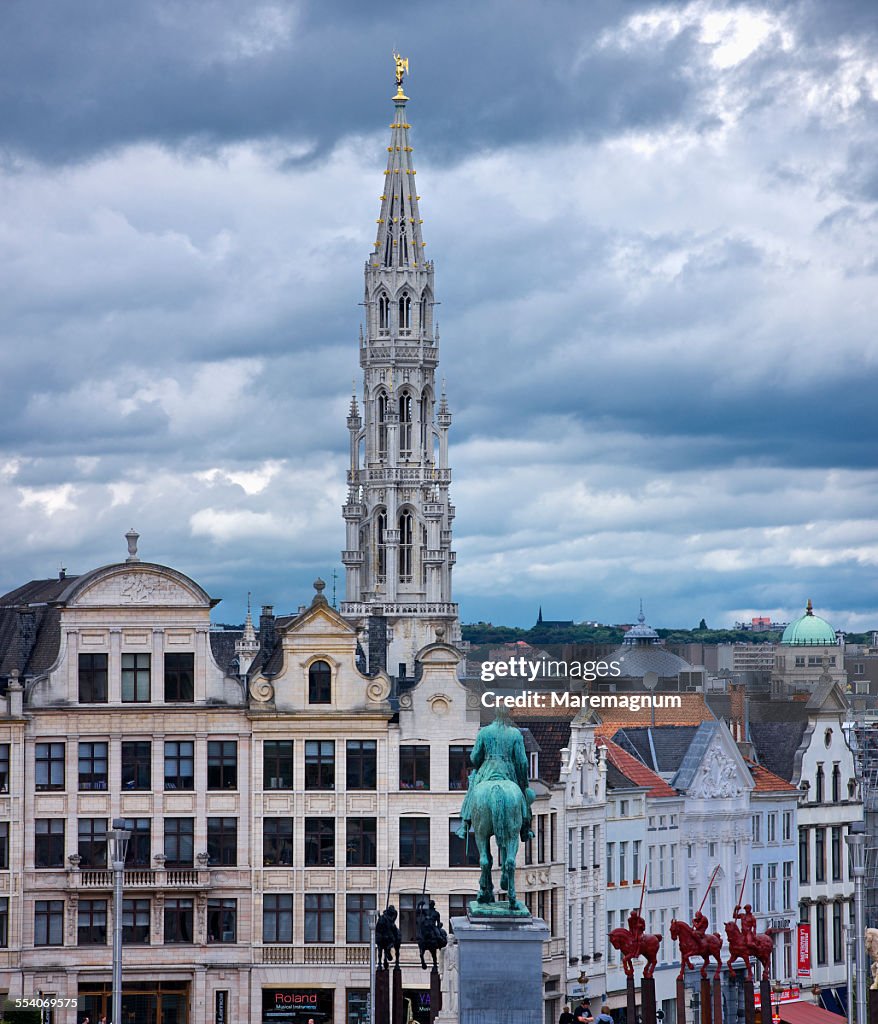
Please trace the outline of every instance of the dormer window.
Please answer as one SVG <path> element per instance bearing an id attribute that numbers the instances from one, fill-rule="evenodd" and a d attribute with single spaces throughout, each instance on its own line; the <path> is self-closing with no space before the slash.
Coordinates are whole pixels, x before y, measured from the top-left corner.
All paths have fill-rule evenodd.
<path id="1" fill-rule="evenodd" d="M 331 690 L 332 674 L 330 665 L 326 661 L 318 660 L 310 665 L 308 671 L 308 704 L 331 704 Z"/>
<path id="2" fill-rule="evenodd" d="M 539 766 L 538 751 L 532 751 L 529 755 L 529 779 L 534 780 L 539 778 Z"/>

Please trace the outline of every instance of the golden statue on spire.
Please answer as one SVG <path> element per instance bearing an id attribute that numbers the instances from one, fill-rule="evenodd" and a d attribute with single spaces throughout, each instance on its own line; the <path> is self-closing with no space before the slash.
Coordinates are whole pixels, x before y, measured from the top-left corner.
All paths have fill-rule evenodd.
<path id="1" fill-rule="evenodd" d="M 394 50 L 393 57 L 395 64 L 395 76 L 397 88 L 397 93 L 395 98 L 402 99 L 407 99 L 403 91 L 402 85 L 404 75 L 409 73 L 409 62 L 408 58 L 403 58 Z"/>

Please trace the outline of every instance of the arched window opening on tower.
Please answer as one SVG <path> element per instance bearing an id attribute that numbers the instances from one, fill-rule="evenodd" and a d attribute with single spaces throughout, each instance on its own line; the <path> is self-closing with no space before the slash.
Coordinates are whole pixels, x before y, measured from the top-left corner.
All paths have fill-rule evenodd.
<path id="1" fill-rule="evenodd" d="M 410 511 L 404 510 L 399 517 L 399 531 L 400 535 L 399 556 L 399 582 L 404 583 L 410 583 L 412 579 L 413 529 L 413 517 Z"/>
<path id="2" fill-rule="evenodd" d="M 398 325 L 401 333 L 410 333 L 411 325 L 411 296 L 406 292 L 398 299 L 398 317 L 399 315 Z"/>
<path id="3" fill-rule="evenodd" d="M 427 568 L 426 563 L 427 541 L 427 528 L 423 524 L 421 527 L 421 549 L 420 553 L 421 573 L 421 582 L 422 586 L 426 587 Z"/>
<path id="4" fill-rule="evenodd" d="M 429 392 L 425 390 L 419 402 L 420 444 L 420 448 L 424 458 L 424 462 L 428 460 L 430 455 L 428 439 L 429 435 L 428 431 L 430 419 L 430 397 Z"/>
<path id="5" fill-rule="evenodd" d="M 383 390 L 377 397 L 377 447 L 379 459 L 385 459 L 387 455 L 387 426 L 388 396 Z"/>
<path id="6" fill-rule="evenodd" d="M 385 537 L 387 520 L 386 511 L 381 510 L 376 517 L 376 583 L 383 584 L 386 580 L 386 541 Z"/>
<path id="7" fill-rule="evenodd" d="M 391 195 L 389 211 L 386 226 L 386 234 L 384 256 L 384 266 L 389 267 L 393 265 L 393 227 L 395 215 L 395 195 Z"/>
<path id="8" fill-rule="evenodd" d="M 389 333 L 390 323 L 390 301 L 388 296 L 383 292 L 379 295 L 378 304 L 378 327 L 379 333 L 384 334 Z"/>
<path id="9" fill-rule="evenodd" d="M 399 426 L 400 448 L 400 458 L 406 460 L 410 459 L 412 454 L 412 398 L 410 393 L 404 392 L 399 395 Z"/>
<path id="10" fill-rule="evenodd" d="M 426 334 L 428 325 L 427 321 L 428 311 L 428 303 L 426 294 L 425 292 L 420 301 L 419 316 L 419 324 L 422 334 Z"/>
<path id="11" fill-rule="evenodd" d="M 331 704 L 331 682 L 332 678 L 331 667 L 326 661 L 318 660 L 311 664 L 308 671 L 308 700 L 310 704 Z"/>

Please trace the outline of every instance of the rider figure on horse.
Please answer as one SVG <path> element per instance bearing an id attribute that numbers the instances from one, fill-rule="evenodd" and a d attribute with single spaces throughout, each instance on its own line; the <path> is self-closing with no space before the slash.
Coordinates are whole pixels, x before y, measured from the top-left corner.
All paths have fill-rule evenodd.
<path id="1" fill-rule="evenodd" d="M 702 937 L 706 934 L 709 922 L 705 915 L 699 910 L 698 910 L 692 920 L 692 927 L 699 937 Z"/>
<path id="2" fill-rule="evenodd" d="M 628 927 L 630 934 L 636 939 L 639 948 L 641 938 L 644 934 L 646 929 L 646 923 L 643 917 L 636 911 L 632 910 L 628 917 Z"/>
<path id="3" fill-rule="evenodd" d="M 749 903 L 744 906 L 743 911 L 740 905 L 735 906 L 733 913 L 733 918 L 738 921 L 741 932 L 748 946 L 752 949 L 756 935 L 757 922 L 755 916 L 752 912 L 752 908 Z"/>
<path id="4" fill-rule="evenodd" d="M 470 773 L 467 792 L 461 810 L 462 823 L 456 833 L 460 839 L 464 839 L 470 827 L 472 818 L 472 794 L 477 783 L 488 780 L 511 780 L 517 783 L 524 795 L 527 810 L 523 818 L 520 835 L 522 843 L 534 837 L 530 827 L 532 816 L 530 808 L 536 794 L 528 787 L 528 763 L 521 732 L 512 724 L 508 714 L 504 709 L 500 709 L 493 723 L 479 730 L 470 758 L 476 770 Z"/>

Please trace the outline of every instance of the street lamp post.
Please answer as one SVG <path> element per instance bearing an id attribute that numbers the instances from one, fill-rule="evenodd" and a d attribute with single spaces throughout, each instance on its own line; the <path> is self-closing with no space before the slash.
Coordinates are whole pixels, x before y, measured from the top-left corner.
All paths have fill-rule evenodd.
<path id="1" fill-rule="evenodd" d="M 853 1024 L 854 1018 L 854 1006 L 853 1002 L 854 982 L 855 938 L 853 928 L 849 923 L 845 928 L 846 938 L 847 968 L 847 1018 L 848 1024 Z"/>
<path id="2" fill-rule="evenodd" d="M 108 833 L 108 857 L 114 876 L 113 927 L 112 984 L 112 1001 L 111 1024 L 121 1024 L 122 972 L 122 938 L 123 916 L 122 912 L 123 890 L 123 876 L 126 856 L 131 833 L 126 827 L 125 819 L 113 819 L 112 828 Z"/>
<path id="3" fill-rule="evenodd" d="M 378 911 L 369 911 L 370 945 L 369 961 L 370 969 L 369 996 L 369 1024 L 375 1024 L 376 1019 L 375 994 L 376 950 L 376 928 L 378 917 Z"/>
<path id="4" fill-rule="evenodd" d="M 855 951 L 856 1019 L 858 1024 L 866 1024 L 867 1017 L 866 1004 L 866 983 L 864 966 L 865 956 L 864 891 L 865 859 L 865 823 L 856 821 L 850 824 L 846 838 L 850 854 L 851 872 L 854 879 L 854 893 L 855 923 L 854 927 Z"/>

